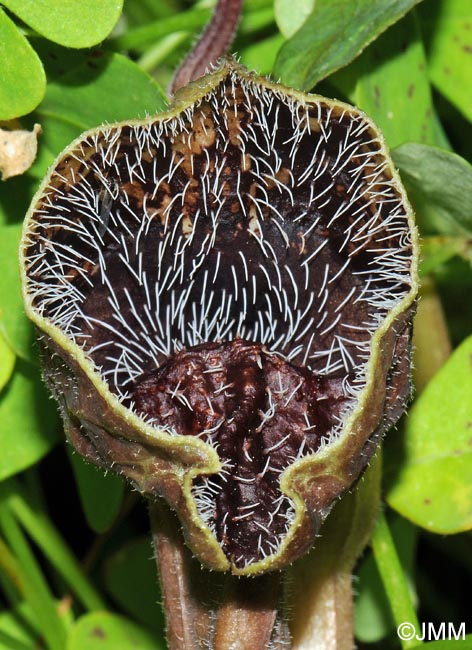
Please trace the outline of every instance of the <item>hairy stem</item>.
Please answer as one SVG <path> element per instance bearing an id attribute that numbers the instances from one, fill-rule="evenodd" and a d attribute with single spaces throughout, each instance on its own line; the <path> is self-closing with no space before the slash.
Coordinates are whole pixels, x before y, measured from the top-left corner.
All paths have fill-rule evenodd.
<path id="1" fill-rule="evenodd" d="M 294 563 L 288 570 L 286 593 L 287 608 L 290 613 L 290 629 L 293 640 L 292 650 L 352 650 L 354 645 L 352 571 L 355 563 L 368 541 L 378 513 L 380 501 L 381 454 L 377 453 L 355 490 L 342 498 L 322 528 L 322 535 L 311 552 Z"/>
<path id="2" fill-rule="evenodd" d="M 211 20 L 208 24 L 199 40 L 175 73 L 169 91 L 174 95 L 176 91 L 204 74 L 208 67 L 215 63 L 226 51 L 233 41 L 239 20 L 241 11 L 242 0 L 218 0 Z"/>
<path id="3" fill-rule="evenodd" d="M 292 650 L 350 650 L 354 649 L 353 628 L 353 608 L 352 577 L 350 571 L 323 570 L 316 563 L 307 568 L 307 564 L 303 563 L 301 571 L 297 573 L 296 597 L 291 600 L 293 611 L 298 613 L 292 622 L 291 629 L 293 640 Z M 300 615 L 305 611 L 305 616 Z"/>
<path id="4" fill-rule="evenodd" d="M 287 647 L 287 629 L 282 623 L 280 614 L 281 574 L 274 573 L 255 578 L 238 578 L 228 574 L 221 574 L 204 570 L 185 546 L 177 518 L 164 503 L 152 501 L 150 505 L 152 534 L 161 584 L 166 621 L 169 650 L 195 650 L 199 649 L 226 650 L 236 647 L 240 650 L 264 650 Z"/>

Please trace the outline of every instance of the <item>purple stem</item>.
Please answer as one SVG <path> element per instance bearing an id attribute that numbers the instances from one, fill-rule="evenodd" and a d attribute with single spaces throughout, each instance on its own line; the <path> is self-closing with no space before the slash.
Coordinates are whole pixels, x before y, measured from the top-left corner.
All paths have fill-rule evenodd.
<path id="1" fill-rule="evenodd" d="M 188 83 L 202 76 L 211 65 L 215 63 L 226 51 L 233 41 L 239 20 L 241 11 L 242 0 L 218 0 L 211 19 L 197 43 L 174 74 L 169 90 L 172 95 Z"/>

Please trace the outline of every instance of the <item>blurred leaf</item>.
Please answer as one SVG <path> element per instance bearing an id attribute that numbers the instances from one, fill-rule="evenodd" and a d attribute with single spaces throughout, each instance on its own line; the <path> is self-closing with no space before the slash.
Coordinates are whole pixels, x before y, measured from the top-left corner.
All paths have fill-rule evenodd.
<path id="1" fill-rule="evenodd" d="M 440 236 L 432 236 L 424 237 L 422 241 L 421 250 L 420 275 L 425 276 L 433 272 L 456 255 L 460 256 L 472 263 L 472 239 L 469 237 L 438 235 Z"/>
<path id="2" fill-rule="evenodd" d="M 0 7 L 0 120 L 9 120 L 29 113 L 39 104 L 45 92 L 46 80 L 41 61 L 31 46 L 15 25 Z"/>
<path id="3" fill-rule="evenodd" d="M 365 111 L 381 129 L 390 148 L 408 142 L 422 142 L 435 144 L 432 101 L 424 51 L 416 20 L 413 14 L 409 14 L 389 29 L 367 48 L 353 64 L 353 69 L 358 75 L 353 98 L 354 103 Z"/>
<path id="4" fill-rule="evenodd" d="M 463 531 L 472 528 L 472 417 L 472 337 L 468 337 L 455 351 L 447 362 L 428 384 L 413 406 L 405 425 L 404 437 L 398 440 L 389 457 L 390 488 L 387 495 L 389 505 L 412 522 L 430 531 L 445 534 Z"/>
<path id="5" fill-rule="evenodd" d="M 12 375 L 15 363 L 15 355 L 5 338 L 0 331 L 0 391 L 2 391 Z"/>
<path id="6" fill-rule="evenodd" d="M 287 38 L 291 37 L 303 24 L 313 10 L 316 0 L 275 0 L 274 5 L 275 16 L 278 28 L 283 35 Z"/>
<path id="7" fill-rule="evenodd" d="M 351 61 L 372 41 L 413 7 L 419 0 L 356 0 L 317 0 L 313 11 L 301 28 L 283 45 L 277 58 L 274 73 L 276 77 L 280 77 L 282 82 L 302 90 L 310 89 L 319 81 Z"/>
<path id="8" fill-rule="evenodd" d="M 464 298 L 472 295 L 472 265 L 461 258 L 455 256 L 447 264 L 437 267 L 435 274 L 435 281 L 446 314 L 448 318 L 448 327 L 451 338 L 454 345 L 458 345 L 463 339 L 470 335 L 472 319 L 472 301 Z"/>
<path id="9" fill-rule="evenodd" d="M 39 373 L 29 365 L 20 362 L 10 382 L 2 394 L 0 400 L 0 444 L 2 452 L 0 456 L 0 480 L 13 475 L 40 460 L 51 448 L 57 442 L 59 426 L 57 410 L 40 380 Z"/>
<path id="10" fill-rule="evenodd" d="M 400 168 L 401 175 L 417 215 L 420 228 L 424 233 L 436 232 L 447 235 L 472 235 L 472 167 L 466 160 L 455 154 L 438 148 L 416 143 L 409 143 L 396 148 L 392 153 L 395 164 Z"/>
<path id="11" fill-rule="evenodd" d="M 74 0 L 44 0 L 40 3 L 36 0 L 3 0 L 3 4 L 29 26 L 47 38 L 68 47 L 83 48 L 92 46 L 102 41 L 110 33 L 117 21 L 122 11 L 123 0 L 81 0 L 79 4 Z"/>
<path id="12" fill-rule="evenodd" d="M 69 547 L 48 516 L 45 506 L 36 502 L 36 495 L 23 488 L 18 480 L 12 478 L 1 483 L 0 489 L 11 511 L 27 533 L 51 564 L 68 584 L 70 589 L 88 610 L 100 610 L 106 608 L 103 601 Z M 62 608 L 63 613 L 72 613 L 72 608 Z"/>
<path id="13" fill-rule="evenodd" d="M 200 29 L 206 25 L 211 16 L 211 10 L 208 8 L 201 8 L 196 6 L 191 9 L 178 13 L 174 11 L 167 17 L 144 24 L 112 37 L 107 44 L 115 50 L 140 50 L 144 46 L 153 44 L 159 39 L 170 34 L 180 31 L 190 31 Z"/>
<path id="14" fill-rule="evenodd" d="M 412 341 L 413 355 L 412 361 L 413 368 L 412 377 L 416 391 L 420 393 L 451 356 L 452 346 L 444 309 L 436 288 L 434 278 L 422 274 L 418 297 L 418 304 L 413 324 L 413 337 Z"/>
<path id="15" fill-rule="evenodd" d="M 166 99 L 159 87 L 148 74 L 127 58 L 119 54 L 97 52 L 82 58 L 81 62 L 77 66 L 77 56 L 73 60 L 76 65 L 62 75 L 58 75 L 48 86 L 45 98 L 38 110 L 38 115 L 44 131 L 43 138 L 45 144 L 56 155 L 84 130 L 101 124 L 146 117 L 164 109 L 166 104 Z"/>
<path id="16" fill-rule="evenodd" d="M 29 172 L 23 175 L 11 178 L 6 183 L 0 183 L 0 226 L 11 224 L 19 224 L 23 219 L 37 185 L 37 181 L 32 177 L 38 173 L 41 165 L 44 171 L 47 169 L 48 164 L 41 153 L 44 145 L 41 138 L 39 149 L 39 155 Z M 45 176 L 43 171 L 40 177 Z M 0 287 L 0 295 L 3 293 Z"/>
<path id="17" fill-rule="evenodd" d="M 66 634 L 67 621 L 54 598 L 49 583 L 46 578 L 25 534 L 12 514 L 4 497 L 4 484 L 0 484 L 0 525 L 3 536 L 10 548 L 2 543 L 2 549 L 3 561 L 9 556 L 9 570 L 7 574 L 8 578 L 24 599 L 31 607 L 35 620 L 38 625 L 48 650 L 63 650 Z"/>
<path id="18" fill-rule="evenodd" d="M 20 286 L 18 255 L 18 249 L 21 230 L 21 225 L 0 226 L 0 331 L 4 336 L 7 342 L 15 353 L 26 360 L 35 360 L 33 345 L 33 329 L 31 324 L 27 319 L 24 312 Z"/>
<path id="19" fill-rule="evenodd" d="M 102 533 L 109 529 L 120 509 L 124 492 L 124 481 L 119 476 L 112 474 L 105 475 L 102 470 L 87 463 L 68 446 L 67 449 L 77 485 L 82 507 L 88 523 L 92 529 L 98 533 Z"/>
<path id="20" fill-rule="evenodd" d="M 125 612 L 154 631 L 161 634 L 164 627 L 164 620 L 162 610 L 160 606 L 161 597 L 150 538 L 144 537 L 127 544 L 107 560 L 105 568 L 105 581 L 108 592 Z"/>
<path id="21" fill-rule="evenodd" d="M 391 633 L 395 626 L 391 612 L 391 608 L 383 587 L 379 573 L 372 554 L 368 554 L 361 562 L 357 572 L 358 579 L 356 583 L 355 612 L 355 636 L 357 640 L 366 643 L 374 643 L 384 638 Z M 418 529 L 405 519 L 397 516 L 391 520 L 391 532 L 402 566 L 406 572 L 410 588 L 414 597 L 414 589 L 411 577 L 413 573 L 417 535 Z"/>
<path id="22" fill-rule="evenodd" d="M 429 69 L 431 80 L 440 92 L 470 120 L 472 120 L 472 103 L 471 98 L 472 76 L 472 3 L 467 0 L 440 0 L 433 6 L 428 2 L 421 13 L 429 39 Z"/>
<path id="23" fill-rule="evenodd" d="M 140 627 L 123 617 L 104 612 L 95 612 L 83 616 L 73 625 L 68 638 L 66 650 L 165 650 L 165 646 L 157 641 L 155 637 Z"/>
<path id="24" fill-rule="evenodd" d="M 249 12 L 242 16 L 239 28 L 240 35 L 248 35 L 273 25 L 275 19 L 273 6 L 272 5 L 255 11 Z"/>
<path id="25" fill-rule="evenodd" d="M 33 650 L 37 649 L 37 641 L 31 633 L 27 626 L 20 623 L 16 613 L 9 611 L 3 611 L 0 615 L 0 650 Z"/>
<path id="26" fill-rule="evenodd" d="M 279 33 L 272 36 L 252 44 L 244 48 L 241 53 L 241 63 L 249 69 L 256 69 L 259 74 L 270 74 L 278 51 L 284 39 Z"/>

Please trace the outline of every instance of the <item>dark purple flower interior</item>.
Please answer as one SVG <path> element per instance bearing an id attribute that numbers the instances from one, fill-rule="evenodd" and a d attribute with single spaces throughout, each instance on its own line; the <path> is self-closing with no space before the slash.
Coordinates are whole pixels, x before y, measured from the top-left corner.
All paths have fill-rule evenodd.
<path id="1" fill-rule="evenodd" d="M 320 99 L 307 103 L 239 76 L 232 69 L 221 83 L 177 117 L 102 129 L 86 137 L 59 162 L 34 212 L 28 252 L 29 289 L 36 309 L 83 348 L 113 393 L 130 409 L 172 435 L 196 435 L 216 448 L 223 464 L 221 473 L 195 480 L 194 494 L 198 510 L 232 561 L 241 568 L 276 551 L 293 518 L 292 502 L 279 490 L 280 475 L 290 464 L 335 439 L 364 386 L 372 336 L 389 311 L 409 292 L 411 252 L 407 214 L 374 128 L 356 111 Z"/>

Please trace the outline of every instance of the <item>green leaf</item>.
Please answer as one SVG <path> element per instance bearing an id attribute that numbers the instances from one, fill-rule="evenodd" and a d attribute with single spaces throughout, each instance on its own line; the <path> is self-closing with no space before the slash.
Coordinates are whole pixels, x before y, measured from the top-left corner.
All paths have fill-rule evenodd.
<path id="1" fill-rule="evenodd" d="M 274 9 L 272 5 L 271 6 L 265 7 L 258 10 L 246 13 L 241 19 L 241 22 L 239 28 L 239 33 L 246 36 L 258 31 L 271 27 L 274 22 Z"/>
<path id="2" fill-rule="evenodd" d="M 423 277 L 434 271 L 455 256 L 460 256 L 472 264 L 472 242 L 469 237 L 440 235 L 438 236 L 432 236 L 424 237 L 422 241 L 421 250 L 420 275 Z"/>
<path id="3" fill-rule="evenodd" d="M 157 641 L 155 637 L 140 627 L 123 617 L 104 612 L 96 612 L 81 617 L 72 628 L 67 641 L 67 650 L 164 650 L 165 646 Z"/>
<path id="4" fill-rule="evenodd" d="M 389 29 L 367 48 L 353 64 L 353 69 L 359 73 L 353 97 L 354 103 L 365 111 L 381 129 L 390 147 L 394 147 L 407 142 L 423 142 L 435 145 L 435 130 L 433 122 L 433 111 L 430 87 L 426 69 L 425 53 L 414 14 L 410 14 Z"/>
<path id="5" fill-rule="evenodd" d="M 0 226 L 22 222 L 37 183 L 31 176 L 31 168 L 28 173 L 11 178 L 6 182 L 0 184 Z M 42 143 L 40 139 L 39 147 L 41 152 Z M 0 295 L 3 293 L 0 284 Z M 2 245 L 0 240 L 0 247 Z"/>
<path id="6" fill-rule="evenodd" d="M 273 73 L 285 83 L 301 90 L 310 89 L 320 80 L 352 61 L 371 42 L 415 5 L 420 0 L 356 0 L 317 0 L 313 11 L 301 28 L 285 44 L 280 50 Z"/>
<path id="7" fill-rule="evenodd" d="M 94 55 L 83 56 L 77 66 L 77 57 L 74 57 L 75 66 L 49 83 L 45 98 L 38 110 L 38 119 L 42 124 L 44 132 L 42 140 L 51 151 L 57 154 L 72 140 L 85 130 L 106 122 L 112 123 L 118 121 L 144 117 L 164 109 L 166 104 L 166 98 L 155 81 L 134 63 L 122 55 L 102 52 Z"/>
<path id="8" fill-rule="evenodd" d="M 35 463 L 43 457 L 56 442 L 58 437 L 59 423 L 56 408 L 39 378 L 39 374 L 36 369 L 24 363 L 20 362 L 11 380 L 1 396 L 0 401 L 0 420 L 1 424 L 0 445 L 2 451 L 0 455 L 0 480 L 9 477 Z"/>
<path id="9" fill-rule="evenodd" d="M 472 2 L 461 0 L 441 0 L 435 4 L 435 11 L 431 12 L 431 4 L 425 4 L 422 16 L 429 38 L 429 69 L 431 80 L 437 88 L 462 114 L 472 121 L 472 103 L 471 98 L 472 76 Z"/>
<path id="10" fill-rule="evenodd" d="M 48 0 L 40 2 L 36 0 L 3 0 L 3 4 L 29 26 L 47 38 L 68 47 L 81 48 L 89 47 L 100 43 L 111 31 L 115 25 L 122 11 L 123 0 L 81 0 L 79 4 L 76 0 Z"/>
<path id="11" fill-rule="evenodd" d="M 409 143 L 397 148 L 391 153 L 399 170 L 417 215 L 420 228 L 424 233 L 438 233 L 448 235 L 472 235 L 472 166 L 463 158 L 453 153 L 431 146 L 413 143 Z"/>
<path id="12" fill-rule="evenodd" d="M 178 31 L 189 31 L 199 29 L 205 26 L 211 16 L 211 12 L 209 8 L 202 8 L 196 7 L 186 11 L 165 17 L 126 31 L 124 34 L 120 34 L 111 38 L 109 43 L 114 50 L 124 50 L 141 48 L 143 46 L 155 43 L 158 39 Z"/>
<path id="13" fill-rule="evenodd" d="M 151 542 L 149 537 L 145 537 L 133 541 L 125 545 L 108 560 L 105 566 L 105 581 L 108 592 L 126 613 L 156 632 L 162 634 L 164 629 L 164 620 L 162 611 L 159 605 L 161 597 L 154 560 L 152 556 Z"/>
<path id="14" fill-rule="evenodd" d="M 275 17 L 277 25 L 281 33 L 287 38 L 291 37 L 303 24 L 313 10 L 315 4 L 315 0 L 275 0 L 274 5 Z"/>
<path id="15" fill-rule="evenodd" d="M 21 226 L 16 224 L 0 227 L 0 331 L 13 351 L 22 358 L 28 360 L 35 360 L 35 354 L 33 346 L 33 329 L 31 324 L 27 319 L 24 313 L 20 284 L 18 257 L 18 248 L 21 231 Z"/>
<path id="16" fill-rule="evenodd" d="M 68 447 L 69 458 L 72 466 L 83 510 L 89 525 L 96 533 L 102 533 L 109 529 L 120 509 L 124 492 L 124 482 L 119 476 L 112 474 L 105 475 L 102 470 L 85 462 L 82 457 L 75 453 Z"/>
<path id="17" fill-rule="evenodd" d="M 389 505 L 414 523 L 430 531 L 445 534 L 463 531 L 472 528 L 472 429 L 472 336 L 464 341 L 426 387 L 412 408 L 405 424 L 404 438 L 398 438 L 389 456 L 390 488 L 387 495 Z"/>
<path id="18" fill-rule="evenodd" d="M 12 375 L 15 363 L 15 355 L 5 338 L 0 331 L 0 391 L 2 391 Z"/>
<path id="19" fill-rule="evenodd" d="M 0 7 L 0 120 L 9 120 L 29 113 L 39 104 L 44 95 L 46 84 L 45 74 L 40 59 L 28 42 L 15 25 Z"/>
<path id="20" fill-rule="evenodd" d="M 3 490 L 9 507 L 22 526 L 44 555 L 68 584 L 71 590 L 83 604 L 87 608 L 91 610 L 105 609 L 103 601 L 85 574 L 78 561 L 50 520 L 46 512 L 42 506 L 35 503 L 27 491 L 22 488 L 17 480 L 9 478 L 8 482 L 3 482 L 1 486 Z"/>
<path id="21" fill-rule="evenodd" d="M 448 317 L 448 325 L 449 331 L 453 344 L 457 345 L 464 339 L 470 335 L 472 319 L 472 301 L 463 298 L 472 295 L 472 268 L 470 264 L 461 258 L 456 257 L 451 259 L 448 263 L 437 268 L 435 274 L 435 281 L 445 312 Z"/>
<path id="22" fill-rule="evenodd" d="M 26 625 L 21 625 L 16 614 L 11 611 L 3 611 L 0 615 L 0 650 L 35 650 L 37 646 L 36 640 Z"/>
<path id="23" fill-rule="evenodd" d="M 276 34 L 267 38 L 251 44 L 244 48 L 241 52 L 241 62 L 249 69 L 257 69 L 259 74 L 270 74 L 273 68 L 273 65 L 279 49 L 284 40 L 280 34 Z"/>
<path id="24" fill-rule="evenodd" d="M 67 622 L 63 617 L 52 594 L 50 587 L 31 548 L 27 539 L 6 504 L 4 499 L 0 497 L 0 526 L 15 558 L 12 563 L 15 575 L 9 574 L 9 578 L 14 580 L 14 584 L 29 605 L 45 639 L 47 647 L 51 650 L 63 650 L 66 633 Z"/>

